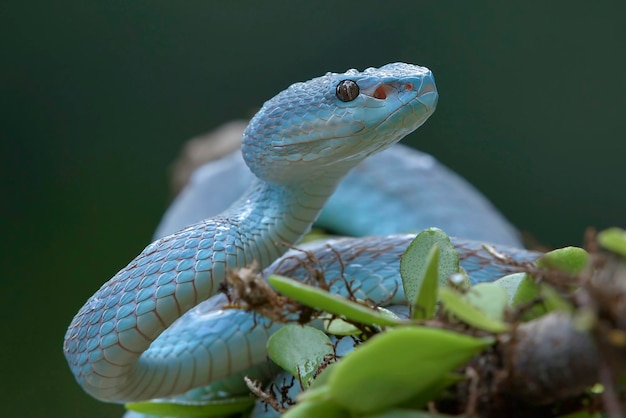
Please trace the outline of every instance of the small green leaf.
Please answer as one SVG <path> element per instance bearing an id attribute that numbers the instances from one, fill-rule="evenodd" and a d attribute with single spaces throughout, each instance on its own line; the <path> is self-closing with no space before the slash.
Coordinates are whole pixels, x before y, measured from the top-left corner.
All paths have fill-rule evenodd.
<path id="1" fill-rule="evenodd" d="M 329 393 L 337 403 L 355 413 L 364 413 L 387 408 L 407 400 L 438 382 L 453 370 L 470 360 L 474 355 L 493 343 L 493 339 L 479 339 L 440 329 L 421 327 L 398 327 L 373 337 L 369 342 L 360 346 L 337 363 L 328 379 Z"/>
<path id="2" fill-rule="evenodd" d="M 513 305 L 516 297 L 520 299 L 528 298 L 528 295 L 523 292 L 528 289 L 521 289 L 521 284 L 525 277 L 526 277 L 526 273 L 520 272 L 522 273 L 515 273 L 504 276 L 499 279 L 495 280 L 493 283 L 503 288 L 503 290 L 507 293 L 509 300 L 509 305 Z"/>
<path id="3" fill-rule="evenodd" d="M 400 272 L 407 301 L 420 301 L 420 306 L 426 311 L 431 309 L 432 301 L 437 299 L 433 291 L 431 282 L 425 283 L 430 264 L 431 251 L 435 245 L 439 247 L 437 281 L 438 285 L 444 285 L 450 275 L 459 272 L 459 255 L 451 243 L 449 238 L 441 229 L 431 228 L 425 230 L 418 234 L 401 257 Z"/>
<path id="4" fill-rule="evenodd" d="M 535 264 L 540 267 L 547 268 L 554 268 L 565 273 L 576 275 L 581 273 L 587 265 L 589 260 L 589 254 L 583 249 L 576 247 L 565 247 L 563 248 L 557 249 L 544 254 L 541 258 L 537 260 Z"/>
<path id="5" fill-rule="evenodd" d="M 254 399 L 249 396 L 241 396 L 219 400 L 214 400 L 204 403 L 191 403 L 193 402 L 180 403 L 161 401 L 135 402 L 125 404 L 126 409 L 132 411 L 152 416 L 210 417 L 219 417 L 232 414 L 246 410 L 254 405 Z"/>
<path id="6" fill-rule="evenodd" d="M 329 334 L 340 336 L 354 335 L 358 335 L 362 333 L 362 330 L 359 329 L 351 323 L 344 320 L 335 316 L 329 315 L 325 318 L 323 318 L 324 331 Z M 381 307 L 377 307 L 376 311 L 383 315 L 387 316 L 393 319 L 399 319 L 397 315 L 391 311 Z"/>
<path id="7" fill-rule="evenodd" d="M 317 373 L 320 366 L 325 360 L 327 356 L 333 353 L 331 341 L 328 336 L 321 331 L 311 327 L 295 325 L 288 325 L 283 327 L 268 338 L 267 346 L 269 357 L 282 368 L 290 373 L 294 376 L 298 376 L 305 387 L 309 386 L 312 380 Z"/>
<path id="8" fill-rule="evenodd" d="M 433 317 L 436 307 L 437 302 L 438 276 L 438 267 L 440 251 L 438 245 L 434 244 L 431 248 L 425 260 L 426 268 L 423 278 L 419 278 L 422 284 L 419 292 L 412 308 L 412 319 L 425 319 Z"/>
<path id="9" fill-rule="evenodd" d="M 542 316 L 548 312 L 558 310 L 558 311 L 573 312 L 573 305 L 562 297 L 554 288 L 545 283 L 537 284 L 532 276 L 528 274 L 520 273 L 524 275 L 521 280 L 516 293 L 513 298 L 513 306 L 520 306 L 528 303 L 534 300 L 539 300 L 540 296 L 542 299 L 542 303 L 538 303 L 525 311 L 522 316 L 522 321 L 528 321 Z"/>
<path id="10" fill-rule="evenodd" d="M 563 297 L 555 288 L 543 282 L 540 286 L 540 293 L 544 299 L 544 305 L 548 312 L 557 311 L 561 311 L 571 313 L 574 311 L 574 307 L 572 303 L 565 299 Z"/>
<path id="11" fill-rule="evenodd" d="M 505 320 L 504 319 L 505 310 L 508 304 L 508 297 L 506 292 L 502 287 L 492 283 L 480 283 L 470 288 L 472 289 L 464 294 L 464 298 L 469 302 L 490 318 L 499 321 Z"/>
<path id="12" fill-rule="evenodd" d="M 597 238 L 600 245 L 606 249 L 622 256 L 626 258 L 626 230 L 617 227 L 613 227 L 602 231 L 598 233 Z"/>
<path id="13" fill-rule="evenodd" d="M 304 284 L 298 281 L 281 276 L 272 275 L 268 277 L 268 282 L 278 291 L 284 295 L 293 299 L 305 305 L 326 311 L 332 314 L 343 316 L 349 320 L 369 325 L 376 325 L 387 326 L 407 324 L 408 321 L 397 318 L 390 317 L 373 309 L 351 301 L 339 295 L 331 294 L 324 290 Z"/>
<path id="14" fill-rule="evenodd" d="M 298 403 L 287 410 L 282 416 L 284 418 L 318 418 L 322 417 L 329 418 L 349 418 L 350 414 L 344 409 L 339 406 L 332 400 L 326 399 L 327 400 L 304 401 Z"/>
<path id="15" fill-rule="evenodd" d="M 340 336 L 357 335 L 362 334 L 362 331 L 352 324 L 340 318 L 334 317 L 323 320 L 324 331 L 329 334 Z"/>
<path id="16" fill-rule="evenodd" d="M 515 294 L 513 298 L 513 305 L 516 306 L 528 303 L 537 298 L 540 292 L 539 287 L 535 280 L 531 275 L 524 273 L 516 273 L 521 279 L 519 285 Z"/>
<path id="17" fill-rule="evenodd" d="M 481 310 L 477 308 L 467 301 L 461 294 L 450 288 L 446 287 L 439 288 L 439 297 L 444 306 L 445 310 L 451 313 L 457 317 L 462 321 L 476 328 L 495 333 L 501 333 L 509 330 L 509 324 L 490 317 Z"/>
<path id="18" fill-rule="evenodd" d="M 535 300 L 538 300 L 540 293 L 540 287 L 536 282 L 532 275 L 524 273 L 518 273 L 523 275 L 517 291 L 514 296 L 512 305 L 515 307 L 527 305 Z M 524 321 L 528 321 L 542 316 L 547 312 L 543 303 L 536 303 L 530 307 L 528 307 L 523 311 L 521 319 Z"/>

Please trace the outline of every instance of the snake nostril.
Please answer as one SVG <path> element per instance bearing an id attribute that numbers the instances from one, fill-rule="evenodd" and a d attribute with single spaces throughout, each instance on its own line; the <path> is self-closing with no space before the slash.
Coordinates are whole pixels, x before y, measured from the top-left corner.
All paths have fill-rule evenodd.
<path id="1" fill-rule="evenodd" d="M 413 83 L 406 83 L 404 87 L 405 87 L 405 90 L 410 91 L 414 89 L 414 87 Z"/>
<path id="2" fill-rule="evenodd" d="M 385 90 L 384 86 L 380 85 L 374 92 L 373 97 L 377 98 L 378 99 L 386 99 L 387 95 L 387 93 Z"/>

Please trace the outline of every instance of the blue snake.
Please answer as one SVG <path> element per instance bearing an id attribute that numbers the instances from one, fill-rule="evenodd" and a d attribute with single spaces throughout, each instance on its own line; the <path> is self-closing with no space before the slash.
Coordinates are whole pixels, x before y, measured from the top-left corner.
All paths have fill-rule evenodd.
<path id="1" fill-rule="evenodd" d="M 401 63 L 394 63 L 360 72 L 330 73 L 303 83 L 296 83 L 266 102 L 247 127 L 243 136 L 242 155 L 254 178 L 247 192 L 226 211 L 156 240 L 98 290 L 77 313 L 66 332 L 63 352 L 78 382 L 92 397 L 109 402 L 128 402 L 176 395 L 230 376 L 238 376 L 266 362 L 265 341 L 280 325 L 255 326 L 251 315 L 243 311 L 221 310 L 222 298 L 212 298 L 229 270 L 257 263 L 266 272 L 291 272 L 296 278 L 303 273 L 279 258 L 308 231 L 342 178 L 365 159 L 387 149 L 423 124 L 435 109 L 438 97 L 432 73 L 424 67 Z M 330 244 L 346 259 L 345 273 L 360 278 L 357 297 L 402 302 L 403 292 L 397 291 L 399 258 L 413 236 L 396 235 L 384 238 L 346 239 Z M 474 281 L 489 280 L 502 274 L 499 268 L 477 256 L 481 243 L 463 240 L 454 240 Z M 502 248 L 517 259 L 534 259 L 536 254 L 521 250 Z M 320 267 L 330 270 L 338 263 L 336 257 L 319 255 Z M 325 243 L 308 248 L 322 254 L 329 244 Z"/>
<path id="2" fill-rule="evenodd" d="M 404 232 L 417 232 L 430 227 L 438 227 L 451 236 L 464 237 L 508 246 L 521 247 L 519 234 L 485 197 L 461 177 L 440 163 L 432 156 L 400 144 L 396 144 L 366 159 L 346 175 L 326 204 L 314 225 L 338 235 L 357 237 L 376 235 L 381 236 Z M 231 153 L 206 163 L 195 170 L 186 185 L 165 213 L 154 235 L 154 240 L 163 237 L 201 220 L 219 214 L 245 192 L 255 177 L 248 169 L 238 147 Z M 218 130 L 223 137 L 241 138 L 241 123 Z M 229 129 L 226 135 L 222 129 Z"/>

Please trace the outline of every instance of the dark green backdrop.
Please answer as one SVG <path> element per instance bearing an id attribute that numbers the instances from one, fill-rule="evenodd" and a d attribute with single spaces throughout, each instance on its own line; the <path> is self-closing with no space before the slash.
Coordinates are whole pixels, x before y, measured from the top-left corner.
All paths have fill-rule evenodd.
<path id="1" fill-rule="evenodd" d="M 66 325 L 90 294 L 144 247 L 168 201 L 167 167 L 185 140 L 231 119 L 246 117 L 265 100 L 291 83 L 332 71 L 406 61 L 428 66 L 435 72 L 441 96 L 437 113 L 407 141 L 452 166 L 483 190 L 514 223 L 548 245 L 579 244 L 586 226 L 626 225 L 624 182 L 626 67 L 626 11 L 622 1 L 576 2 L 411 1 L 225 2 L 191 1 L 4 1 L 0 6 L 0 104 L 2 147 L 2 249 L 1 301 L 2 337 L 0 388 L 2 417 L 117 417 L 122 409 L 93 401 L 78 388 L 66 366 L 61 347 Z"/>

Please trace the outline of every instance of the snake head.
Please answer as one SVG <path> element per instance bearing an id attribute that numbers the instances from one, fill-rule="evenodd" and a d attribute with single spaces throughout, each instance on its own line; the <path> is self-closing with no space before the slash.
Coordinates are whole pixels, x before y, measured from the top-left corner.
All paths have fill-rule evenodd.
<path id="1" fill-rule="evenodd" d="M 347 171 L 368 156 L 392 145 L 422 125 L 435 109 L 438 97 L 432 73 L 427 68 L 403 63 L 392 63 L 379 68 L 369 68 L 361 72 L 352 69 L 342 73 L 332 73 L 304 82 L 294 84 L 265 103 L 251 121 L 244 133 L 242 150 L 247 164 L 258 178 L 277 183 L 289 183 L 325 175 L 330 170 L 335 174 Z"/>

